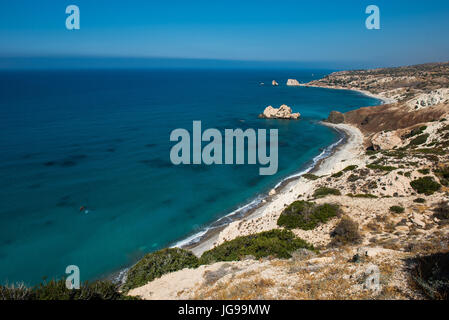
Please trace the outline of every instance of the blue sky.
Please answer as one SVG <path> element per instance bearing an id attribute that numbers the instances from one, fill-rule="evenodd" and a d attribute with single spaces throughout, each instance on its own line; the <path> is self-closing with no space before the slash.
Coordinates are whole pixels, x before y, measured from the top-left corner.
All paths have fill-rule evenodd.
<path id="1" fill-rule="evenodd" d="M 280 1 L 218 0 L 198 1 L 194 0 L 172 1 L 131 0 L 125 1 L 99 0 L 0 0 L 0 57 L 18 58 L 29 57 L 106 57 L 216 59 L 220 60 L 279 61 L 284 65 L 299 63 L 327 66 L 389 66 L 449 60 L 449 0 L 410 1 L 394 0 L 350 0 Z M 377 5 L 381 12 L 381 30 L 366 30 L 365 25 L 365 8 L 371 4 Z M 81 29 L 69 31 L 65 28 L 66 6 L 72 4 L 78 5 L 81 13 Z"/>

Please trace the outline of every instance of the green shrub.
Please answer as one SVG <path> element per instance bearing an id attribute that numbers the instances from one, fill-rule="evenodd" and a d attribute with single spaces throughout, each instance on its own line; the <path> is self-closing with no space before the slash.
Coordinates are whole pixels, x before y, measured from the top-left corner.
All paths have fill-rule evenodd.
<path id="1" fill-rule="evenodd" d="M 390 172 L 397 169 L 396 167 L 390 166 L 386 166 L 375 164 L 370 164 L 366 166 L 366 167 L 373 170 L 378 170 Z"/>
<path id="2" fill-rule="evenodd" d="M 375 195 L 371 194 L 355 194 L 355 195 L 351 193 L 347 194 L 347 196 L 354 198 L 370 198 L 374 199 L 375 198 L 379 198 Z"/>
<path id="3" fill-rule="evenodd" d="M 413 129 L 410 133 L 404 136 L 404 138 L 409 138 L 423 133 L 427 128 L 427 126 L 421 126 L 423 127 Z"/>
<path id="4" fill-rule="evenodd" d="M 436 300 L 449 300 L 449 252 L 445 252 L 443 253 L 437 253 L 426 256 L 422 256 L 407 260 L 407 262 L 413 266 L 411 269 L 411 278 L 416 287 L 420 289 L 428 298 Z"/>
<path id="5" fill-rule="evenodd" d="M 299 228 L 305 230 L 312 230 L 320 223 L 325 223 L 331 218 L 339 215 L 340 209 L 338 205 L 328 204 L 317 205 L 313 202 L 299 201 L 295 201 L 286 208 L 281 214 L 277 222 L 278 225 L 291 229 Z"/>
<path id="6" fill-rule="evenodd" d="M 359 176 L 355 174 L 351 174 L 348 178 L 347 181 L 352 182 L 354 182 L 360 179 L 360 177 Z"/>
<path id="7" fill-rule="evenodd" d="M 449 218 L 449 206 L 448 202 L 442 201 L 434 208 L 434 216 L 439 219 L 442 220 L 448 220 Z"/>
<path id="8" fill-rule="evenodd" d="M 308 173 L 301 176 L 309 180 L 316 180 L 320 178 L 320 177 L 313 174 L 310 174 Z"/>
<path id="9" fill-rule="evenodd" d="M 424 203 L 427 201 L 423 198 L 417 198 L 413 200 L 415 203 Z"/>
<path id="10" fill-rule="evenodd" d="M 133 299 L 122 294 L 119 291 L 118 285 L 113 283 L 110 281 L 102 281 L 86 282 L 80 285 L 80 289 L 71 290 L 66 287 L 65 280 L 50 280 L 52 281 L 42 283 L 31 288 L 28 288 L 23 285 L 13 286 L 0 286 L 0 300 L 122 300 Z"/>
<path id="11" fill-rule="evenodd" d="M 341 195 L 341 193 L 339 190 L 332 188 L 325 187 L 321 187 L 317 189 L 316 189 L 313 195 L 316 198 L 320 198 L 325 197 L 328 195 Z"/>
<path id="12" fill-rule="evenodd" d="M 435 175 L 439 178 L 440 183 L 445 186 L 449 186 L 449 166 L 444 166 L 446 167 L 442 167 L 434 171 Z"/>
<path id="13" fill-rule="evenodd" d="M 344 172 L 342 171 L 340 171 L 336 173 L 331 176 L 331 177 L 336 178 L 341 177 L 342 176 Z"/>
<path id="14" fill-rule="evenodd" d="M 146 255 L 132 267 L 130 269 L 127 275 L 127 279 L 123 287 L 124 290 L 129 290 L 143 285 L 165 274 L 187 268 L 195 268 L 199 266 L 198 258 L 189 251 L 177 248 L 167 248 Z"/>
<path id="15" fill-rule="evenodd" d="M 359 232 L 359 227 L 357 223 L 348 217 L 344 216 L 331 233 L 332 240 L 330 244 L 332 246 L 339 246 L 349 244 L 357 244 L 361 242 L 361 236 Z"/>
<path id="16" fill-rule="evenodd" d="M 343 170 L 344 172 L 351 171 L 352 171 L 358 168 L 358 166 L 356 165 L 352 165 L 348 166 L 344 169 Z"/>
<path id="17" fill-rule="evenodd" d="M 423 134 L 418 136 L 417 137 L 410 141 L 409 145 L 414 146 L 420 145 L 426 143 L 429 136 L 429 134 Z"/>
<path id="18" fill-rule="evenodd" d="M 420 194 L 431 195 L 435 192 L 441 189 L 441 185 L 435 181 L 432 177 L 428 176 L 427 176 L 415 180 L 411 182 L 410 183 L 411 187 Z"/>
<path id="19" fill-rule="evenodd" d="M 430 173 L 430 169 L 419 169 L 418 172 L 424 175 L 426 175 Z"/>
<path id="20" fill-rule="evenodd" d="M 404 213 L 405 211 L 405 209 L 403 207 L 399 206 L 392 206 L 391 208 L 390 206 L 390 211 L 394 213 L 401 214 L 399 213 Z"/>
<path id="21" fill-rule="evenodd" d="M 243 236 L 224 243 L 208 251 L 204 252 L 200 259 L 200 264 L 208 264 L 220 261 L 237 261 L 249 255 L 253 256 L 257 259 L 270 256 L 277 258 L 283 258 L 287 259 L 291 257 L 291 253 L 301 248 L 312 250 L 314 250 L 313 246 L 301 239 L 296 237 L 290 230 L 272 230 L 269 231 L 247 236 Z"/>

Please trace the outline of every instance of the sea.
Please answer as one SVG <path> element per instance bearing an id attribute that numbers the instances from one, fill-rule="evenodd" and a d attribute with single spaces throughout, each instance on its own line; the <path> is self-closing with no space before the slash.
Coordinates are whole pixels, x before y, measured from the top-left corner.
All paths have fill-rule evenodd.
<path id="1" fill-rule="evenodd" d="M 65 276 L 66 266 L 79 266 L 81 281 L 104 278 L 130 266 L 146 254 L 167 247 L 193 243 L 210 228 L 230 221 L 233 215 L 240 214 L 258 203 L 262 196 L 285 179 L 306 172 L 321 158 L 326 156 L 342 138 L 341 134 L 319 123 L 333 110 L 344 112 L 361 107 L 381 104 L 378 100 L 353 91 L 285 86 L 288 78 L 304 82 L 321 78 L 333 70 L 266 70 L 160 69 L 118 70 L 64 70 L 0 71 L 0 284 L 22 283 L 33 285 L 47 279 L 58 279 Z M 224 134 L 224 129 L 278 129 L 278 170 L 275 175 L 259 176 L 260 165 L 172 165 L 169 153 L 175 142 L 170 141 L 171 131 L 180 128 L 192 131 L 192 121 L 201 121 L 202 129 L 215 128 Z M 285 103 L 302 116 L 297 121 L 260 119 L 258 115 L 269 105 L 277 107 Z M 271 80 L 276 80 L 280 86 L 271 86 Z"/>

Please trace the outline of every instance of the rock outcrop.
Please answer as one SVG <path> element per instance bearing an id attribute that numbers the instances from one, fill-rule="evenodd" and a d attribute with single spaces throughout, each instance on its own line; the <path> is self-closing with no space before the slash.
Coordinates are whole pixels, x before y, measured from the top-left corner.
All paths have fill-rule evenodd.
<path id="1" fill-rule="evenodd" d="M 277 82 L 274 80 L 272 80 L 272 86 L 278 86 L 279 85 L 278 82 Z"/>
<path id="2" fill-rule="evenodd" d="M 295 120 L 300 118 L 300 113 L 292 113 L 292 109 L 286 105 L 282 105 L 278 108 L 274 108 L 271 106 L 266 107 L 263 113 L 259 115 L 260 118 L 273 119 L 291 119 Z"/>
<path id="3" fill-rule="evenodd" d="M 287 82 L 287 86 L 300 86 L 300 82 L 299 84 L 298 80 L 294 79 L 288 79 Z"/>
<path id="4" fill-rule="evenodd" d="M 390 131 L 388 132 L 381 132 L 377 133 L 372 137 L 371 142 L 374 149 L 375 150 L 389 150 L 399 146 L 403 143 L 400 137 L 394 131 Z"/>
<path id="5" fill-rule="evenodd" d="M 334 124 L 339 124 L 344 122 L 345 120 L 344 114 L 340 112 L 336 111 L 331 111 L 331 112 L 328 117 L 326 121 L 327 122 Z"/>
<path id="6" fill-rule="evenodd" d="M 424 93 L 420 94 L 416 97 L 407 102 L 407 106 L 409 107 L 411 111 L 433 106 L 442 103 L 449 102 L 449 88 L 440 88 L 442 89 L 435 90 L 428 93 Z"/>

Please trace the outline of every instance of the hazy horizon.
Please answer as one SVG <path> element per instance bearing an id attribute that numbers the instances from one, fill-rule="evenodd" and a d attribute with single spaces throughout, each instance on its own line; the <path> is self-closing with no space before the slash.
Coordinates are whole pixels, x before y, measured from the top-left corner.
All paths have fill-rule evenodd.
<path id="1" fill-rule="evenodd" d="M 0 2 L 0 69 L 111 68 L 195 67 L 200 68 L 303 68 L 355 69 L 396 66 L 449 61 L 449 42 L 445 40 L 449 31 L 449 2 L 444 0 L 431 0 L 424 2 L 413 2 L 402 0 L 354 1 L 350 0 L 338 1 L 324 0 L 317 3 L 306 1 L 206 1 L 202 0 L 161 2 L 136 0 L 129 3 L 122 2 L 75 0 L 67 2 L 18 0 L 13 2 Z M 367 5 L 378 5 L 380 12 L 380 30 L 368 30 L 365 25 Z M 80 9 L 80 30 L 70 30 L 66 29 L 66 6 L 74 4 Z"/>

